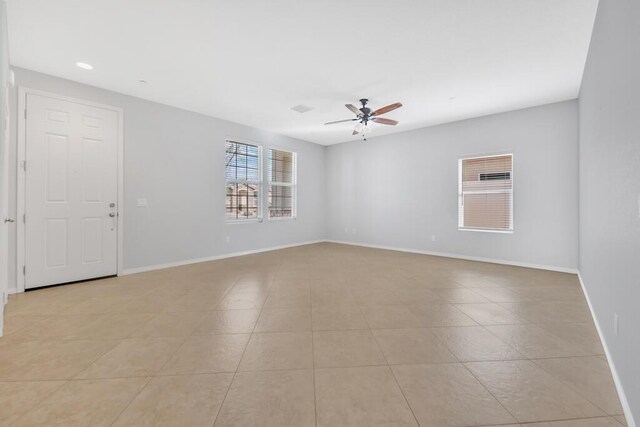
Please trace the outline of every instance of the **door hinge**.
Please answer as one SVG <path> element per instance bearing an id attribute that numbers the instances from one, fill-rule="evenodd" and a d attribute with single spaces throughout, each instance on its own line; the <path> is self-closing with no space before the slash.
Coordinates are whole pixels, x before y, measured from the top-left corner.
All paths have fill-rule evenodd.
<path id="1" fill-rule="evenodd" d="M 23 223 L 26 223 L 26 214 L 23 214 Z"/>
<path id="2" fill-rule="evenodd" d="M 26 164 L 27 164 L 26 160 L 22 161 L 21 162 L 21 166 L 24 172 L 25 170 L 26 172 Z"/>
<path id="3" fill-rule="evenodd" d="M 26 121 L 27 117 L 27 111 L 25 108 L 24 113 L 24 118 Z"/>
<path id="4" fill-rule="evenodd" d="M 26 266 L 23 265 L 23 275 L 26 275 Z"/>

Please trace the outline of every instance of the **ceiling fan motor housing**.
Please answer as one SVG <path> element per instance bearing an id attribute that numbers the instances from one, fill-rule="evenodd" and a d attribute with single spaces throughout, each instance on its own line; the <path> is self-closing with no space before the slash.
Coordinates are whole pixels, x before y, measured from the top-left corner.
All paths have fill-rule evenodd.
<path id="1" fill-rule="evenodd" d="M 362 109 L 361 107 L 360 110 L 366 118 L 371 112 L 371 109 L 367 107 L 366 106 L 369 101 L 368 99 L 364 98 L 359 100 L 362 105 Z"/>

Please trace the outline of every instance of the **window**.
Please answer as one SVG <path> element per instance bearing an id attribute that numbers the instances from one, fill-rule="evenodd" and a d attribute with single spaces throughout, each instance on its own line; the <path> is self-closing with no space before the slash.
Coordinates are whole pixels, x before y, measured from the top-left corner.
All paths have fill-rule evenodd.
<path id="1" fill-rule="evenodd" d="M 228 221 L 257 219 L 261 217 L 260 201 L 262 187 L 261 150 L 259 146 L 227 140 L 226 147 L 226 217 Z"/>
<path id="2" fill-rule="evenodd" d="M 459 228 L 480 230 L 509 232 L 513 230 L 513 167 L 512 154 L 504 155 L 459 159 Z"/>
<path id="3" fill-rule="evenodd" d="M 295 218 L 296 214 L 295 210 L 296 206 L 296 153 L 274 149 L 269 149 L 268 167 L 269 185 L 268 206 L 269 218 Z"/>

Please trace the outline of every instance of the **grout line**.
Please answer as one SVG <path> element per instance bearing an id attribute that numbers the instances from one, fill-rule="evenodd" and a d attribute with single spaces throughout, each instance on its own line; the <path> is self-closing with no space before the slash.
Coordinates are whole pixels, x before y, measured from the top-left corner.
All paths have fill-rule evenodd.
<path id="1" fill-rule="evenodd" d="M 488 388 L 471 370 L 466 364 L 470 362 L 466 362 L 462 363 L 462 365 L 475 379 L 494 399 L 516 422 L 516 423 L 520 423 L 520 422 L 516 416 L 510 411 L 508 409 Z"/>
<path id="2" fill-rule="evenodd" d="M 247 340 L 247 342 L 239 359 L 237 365 L 225 394 L 217 414 L 213 421 L 212 426 L 213 427 L 219 415 L 223 408 L 227 398 L 230 390 L 234 382 L 237 373 L 246 351 L 249 345 L 254 334 L 255 329 L 261 317 L 267 300 L 271 292 L 271 287 L 273 286 L 273 282 L 274 278 L 269 278 L 269 284 L 270 282 L 268 293 L 267 291 L 267 296 L 261 305 L 260 312 L 252 329 Z M 275 276 L 273 277 L 277 277 L 277 270 Z M 230 287 L 229 291 L 232 289 Z"/>
<path id="3" fill-rule="evenodd" d="M 110 424 L 111 427 L 118 419 L 131 405 L 146 388 L 153 378 L 152 376 L 149 376 L 146 381 L 144 385 L 136 395 L 132 397 L 132 398 L 128 403 L 117 415 Z"/>

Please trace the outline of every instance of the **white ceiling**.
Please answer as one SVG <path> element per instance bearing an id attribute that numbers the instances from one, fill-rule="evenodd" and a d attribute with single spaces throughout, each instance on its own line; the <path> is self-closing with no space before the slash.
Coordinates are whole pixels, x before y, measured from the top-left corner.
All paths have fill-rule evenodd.
<path id="1" fill-rule="evenodd" d="M 9 28 L 11 64 L 18 66 L 323 144 L 331 144 L 356 139 L 351 136 L 352 123 L 324 126 L 324 122 L 352 117 L 343 105 L 368 96 L 374 109 L 400 100 L 405 106 L 385 116 L 400 121 L 397 127 L 377 125 L 374 135 L 383 134 L 569 99 L 577 98 L 598 0 L 316 0 L 9 0 Z M 74 65 L 78 60 L 94 65 L 92 72 L 80 69 Z M 290 109 L 301 103 L 314 110 L 301 114 Z"/>

